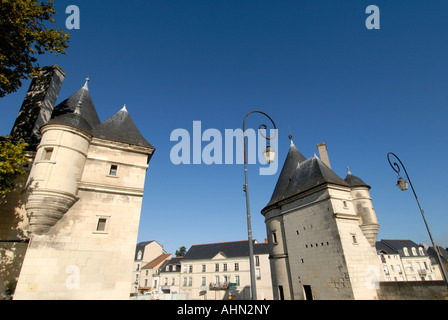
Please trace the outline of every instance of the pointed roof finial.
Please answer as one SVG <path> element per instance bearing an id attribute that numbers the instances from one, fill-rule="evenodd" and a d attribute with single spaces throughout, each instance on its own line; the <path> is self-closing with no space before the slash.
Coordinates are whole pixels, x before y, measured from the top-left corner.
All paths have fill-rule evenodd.
<path id="1" fill-rule="evenodd" d="M 86 81 L 83 87 L 83 88 L 88 90 L 88 83 L 90 80 L 88 76 L 86 79 Z"/>
<path id="2" fill-rule="evenodd" d="M 123 108 L 119 111 L 123 111 L 127 112 L 126 104 L 124 104 Z"/>
<path id="3" fill-rule="evenodd" d="M 353 174 L 350 172 L 349 166 L 345 167 L 347 168 L 347 174 L 349 175 Z"/>
<path id="4" fill-rule="evenodd" d="M 293 135 L 292 135 L 290 127 L 288 127 L 289 129 L 289 136 L 288 136 L 291 142 L 291 146 L 294 145 L 293 140 Z"/>

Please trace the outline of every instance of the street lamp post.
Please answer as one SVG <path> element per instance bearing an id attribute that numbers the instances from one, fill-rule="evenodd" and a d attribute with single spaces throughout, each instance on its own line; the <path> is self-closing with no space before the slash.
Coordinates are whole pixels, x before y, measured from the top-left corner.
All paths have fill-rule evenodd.
<path id="1" fill-rule="evenodd" d="M 273 125 L 275 130 L 277 129 L 275 124 L 271 117 L 262 111 L 255 110 L 248 113 L 245 117 L 243 123 L 243 129 L 244 151 L 244 165 L 245 181 L 245 185 L 243 186 L 246 197 L 247 226 L 248 230 L 249 255 L 251 284 L 252 300 L 257 300 L 256 283 L 255 277 L 254 258 L 254 254 L 252 237 L 251 218 L 250 214 L 249 195 L 248 185 L 247 170 L 246 144 L 245 127 L 246 118 L 253 113 L 259 113 L 265 115 L 271 121 Z M 276 136 L 269 138 L 263 135 L 261 131 L 262 129 L 266 129 L 268 127 L 263 124 L 259 126 L 260 134 L 266 139 L 267 143 L 267 147 L 263 154 L 267 162 L 270 163 L 274 161 L 275 157 L 275 151 L 270 146 L 268 142 Z"/>
<path id="2" fill-rule="evenodd" d="M 404 165 L 398 157 L 398 156 L 391 152 L 389 152 L 387 156 L 390 165 L 395 172 L 397 172 L 398 176 L 397 182 L 397 186 L 400 190 L 405 191 L 408 189 L 408 185 L 410 185 L 418 205 L 424 222 L 431 241 L 434 249 L 436 253 L 447 287 L 448 287 L 448 280 L 447 275 L 437 248 L 434 242 L 422 208 L 420 204 L 416 194 L 409 176 Z M 391 155 L 395 157 L 399 162 L 405 173 L 409 183 L 404 179 L 400 175 L 400 166 L 395 162 L 392 164 L 390 157 Z"/>

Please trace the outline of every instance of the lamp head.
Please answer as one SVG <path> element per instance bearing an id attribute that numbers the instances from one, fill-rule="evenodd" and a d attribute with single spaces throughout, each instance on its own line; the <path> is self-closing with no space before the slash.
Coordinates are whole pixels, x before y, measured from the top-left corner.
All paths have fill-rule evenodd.
<path id="1" fill-rule="evenodd" d="M 267 163 L 273 163 L 275 159 L 276 153 L 274 149 L 271 146 L 267 146 L 266 150 L 263 153 L 263 155 Z"/>
<path id="2" fill-rule="evenodd" d="M 408 182 L 402 178 L 400 177 L 397 182 L 397 187 L 402 191 L 406 191 L 408 188 Z"/>

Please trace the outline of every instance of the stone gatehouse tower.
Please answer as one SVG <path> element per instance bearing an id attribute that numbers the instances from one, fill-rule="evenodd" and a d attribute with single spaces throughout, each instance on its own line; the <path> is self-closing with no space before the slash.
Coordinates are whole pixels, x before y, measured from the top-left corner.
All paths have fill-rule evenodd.
<path id="1" fill-rule="evenodd" d="M 101 124 L 89 91 L 88 79 L 82 88 L 54 107 L 65 74 L 57 65 L 42 69 L 42 78 L 33 81 L 12 132 L 14 139 L 23 138 L 31 144 L 28 153 L 30 161 L 28 174 L 13 193 L 1 200 L 9 206 L 0 206 L 0 243 L 7 244 L 0 270 L 3 287 L 8 283 L 11 291 L 11 274 L 15 274 L 17 282 L 13 295 L 13 299 L 125 299 L 129 297 L 129 282 L 132 275 L 132 264 L 139 223 L 146 172 L 155 148 L 139 133 L 125 106 Z M 33 117 L 22 117 L 25 113 Z"/>
<path id="2" fill-rule="evenodd" d="M 321 160 L 315 155 L 307 160 L 293 144 L 291 136 L 291 146 L 270 201 L 261 212 L 265 217 L 268 239 L 274 299 L 300 300 L 307 299 L 329 300 L 334 299 L 377 299 L 377 288 L 380 266 L 376 253 L 375 244 L 379 226 L 369 193 L 370 187 L 349 171 L 346 178 L 342 179 L 331 170 L 325 144 L 318 144 Z"/>

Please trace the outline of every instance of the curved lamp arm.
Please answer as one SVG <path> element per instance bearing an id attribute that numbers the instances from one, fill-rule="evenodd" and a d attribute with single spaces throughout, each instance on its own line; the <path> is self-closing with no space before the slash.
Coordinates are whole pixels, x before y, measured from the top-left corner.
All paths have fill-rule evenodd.
<path id="1" fill-rule="evenodd" d="M 389 163 L 392 168 L 398 175 L 398 179 L 397 186 L 403 191 L 407 189 L 402 181 L 406 182 L 400 175 L 400 166 L 395 162 L 392 164 L 390 157 L 391 155 L 397 159 L 404 171 L 408 180 L 420 210 L 423 219 L 432 244 L 437 256 L 447 287 L 448 287 L 448 278 L 447 276 L 437 248 L 435 244 L 424 214 L 424 212 L 420 204 L 417 196 L 405 167 L 401 161 L 398 156 L 391 152 L 388 152 L 387 156 Z"/>

